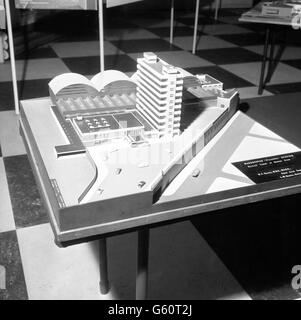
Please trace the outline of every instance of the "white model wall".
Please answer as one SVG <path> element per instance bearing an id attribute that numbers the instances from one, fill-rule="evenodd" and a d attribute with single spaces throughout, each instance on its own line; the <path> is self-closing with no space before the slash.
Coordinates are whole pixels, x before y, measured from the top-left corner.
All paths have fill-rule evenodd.
<path id="1" fill-rule="evenodd" d="M 163 73 L 158 72 L 152 67 L 150 62 L 143 58 L 138 59 L 137 84 L 136 106 L 139 112 L 160 132 L 160 136 L 172 136 L 180 134 L 179 126 L 180 128 L 181 108 L 183 84 L 182 74 L 162 71 Z"/>

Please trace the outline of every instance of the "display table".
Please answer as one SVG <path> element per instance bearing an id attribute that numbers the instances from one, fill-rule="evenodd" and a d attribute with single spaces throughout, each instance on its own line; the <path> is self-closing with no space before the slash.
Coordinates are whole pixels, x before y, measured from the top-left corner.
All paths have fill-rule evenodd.
<path id="1" fill-rule="evenodd" d="M 265 82 L 265 77 L 266 63 L 268 55 L 269 45 L 270 47 L 270 51 L 269 58 L 270 62 L 269 67 L 269 72 L 271 70 L 272 63 L 274 59 L 274 51 L 273 34 L 273 30 L 276 26 L 293 27 L 293 17 L 275 17 L 265 16 L 261 14 L 261 3 L 260 3 L 250 10 L 242 14 L 238 21 L 249 23 L 263 24 L 265 31 L 265 42 L 263 52 L 263 57 L 261 67 L 260 77 L 259 81 L 258 94 L 260 95 L 262 94 Z M 268 73 L 267 77 L 269 77 L 269 73 Z"/>
<path id="2" fill-rule="evenodd" d="M 299 151 L 300 149 L 258 123 L 239 110 L 229 122 L 174 180 L 156 204 L 130 212 L 124 207 L 118 206 L 119 198 L 115 199 L 116 209 L 109 215 L 101 215 L 101 201 L 78 205 L 68 205 L 68 201 L 74 197 L 90 178 L 91 174 L 85 154 L 65 159 L 57 159 L 53 147 L 64 140 L 63 132 L 57 129 L 56 121 L 51 112 L 49 98 L 31 100 L 21 101 L 21 107 L 20 130 L 24 140 L 33 171 L 46 207 L 55 238 L 56 243 L 61 246 L 66 246 L 88 241 L 99 240 L 101 288 L 102 293 L 108 292 L 109 288 L 107 269 L 106 246 L 106 238 L 122 232 L 138 231 L 138 254 L 136 288 L 136 299 L 143 299 L 147 298 L 148 266 L 149 232 L 150 228 L 164 224 L 169 224 L 182 220 L 188 219 L 199 214 L 274 198 L 301 193 L 301 176 L 257 184 L 253 182 L 233 165 L 233 162 Z M 62 212 L 74 214 L 74 219 L 82 223 L 81 217 L 85 216 L 86 226 L 67 230 L 62 230 L 57 220 L 58 212 Z M 58 205 L 60 196 L 67 200 L 67 205 L 64 209 Z M 192 174 L 197 167 L 201 172 L 197 178 Z M 280 98 L 274 96 L 274 100 L 268 99 L 271 105 Z M 99 214 L 95 223 L 93 213 L 98 210 Z M 56 189 L 53 183 L 54 179 L 60 188 Z M 184 121 L 189 114 L 183 114 Z M 77 221 L 71 221 L 75 226 Z M 265 98 L 261 98 L 263 103 Z"/>

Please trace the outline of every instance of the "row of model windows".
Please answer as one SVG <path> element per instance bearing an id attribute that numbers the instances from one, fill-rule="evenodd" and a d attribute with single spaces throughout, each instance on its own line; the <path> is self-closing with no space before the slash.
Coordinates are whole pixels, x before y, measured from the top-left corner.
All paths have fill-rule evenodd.
<path id="1" fill-rule="evenodd" d="M 147 70 L 144 70 L 140 68 L 137 73 L 139 82 L 140 84 L 142 80 L 143 81 L 145 82 L 147 87 L 149 86 L 153 89 L 153 93 L 157 95 L 160 94 L 166 94 L 168 93 L 167 89 L 167 85 L 164 86 L 155 82 L 151 81 L 150 78 L 151 78 L 147 72 Z M 178 93 L 178 95 L 182 93 L 183 86 L 180 84 L 179 83 L 176 87 L 176 92 L 175 90 L 176 96 Z"/>
<path id="2" fill-rule="evenodd" d="M 167 101 L 161 101 L 160 103 L 156 102 L 150 94 L 146 91 L 140 87 L 140 88 L 137 89 L 137 95 L 139 95 L 143 97 L 159 112 L 164 112 L 166 109 Z M 177 107 L 181 108 L 181 99 L 177 99 L 176 101 L 174 100 L 170 100 L 168 104 L 168 106 L 175 106 L 176 109 Z M 159 106 L 157 105 L 159 104 Z"/>
<path id="3" fill-rule="evenodd" d="M 144 105 L 147 105 L 147 108 L 155 114 L 157 118 L 165 118 L 165 113 L 167 110 L 168 109 L 159 110 L 151 103 L 150 103 L 148 99 L 145 99 L 145 96 L 144 96 L 138 92 L 137 95 L 137 107 L 142 101 Z M 181 112 L 181 108 L 177 108 L 175 111 L 173 105 L 171 105 L 170 107 L 169 105 L 169 110 L 174 110 L 175 114 L 179 116 Z"/>
<path id="4" fill-rule="evenodd" d="M 170 80 L 170 82 L 168 78 L 162 80 L 155 76 L 154 76 L 152 72 L 150 72 L 148 68 L 141 64 L 140 63 L 137 67 L 139 68 L 137 69 L 144 73 L 147 77 L 152 79 L 152 81 L 160 87 L 164 89 L 165 88 L 172 83 L 173 83 L 174 86 L 183 86 L 183 78 L 178 75 L 176 81 Z"/>
<path id="5" fill-rule="evenodd" d="M 157 128 L 158 126 L 162 126 L 166 125 L 166 122 L 162 119 L 154 118 L 154 115 L 149 112 L 148 108 L 143 105 L 143 103 L 141 103 L 139 109 L 139 110 L 143 115 L 147 117 L 147 118 L 152 124 L 153 125 Z M 180 116 L 176 116 L 178 117 L 175 117 L 173 122 L 174 126 L 179 127 L 180 125 Z"/>
<path id="6" fill-rule="evenodd" d="M 167 75 L 162 77 L 158 76 L 157 72 L 150 66 L 145 62 L 140 60 L 140 62 L 138 59 L 138 66 L 141 66 L 149 72 L 154 77 L 161 82 L 164 81 L 166 81 L 168 76 Z M 177 77 L 177 78 L 183 80 L 183 76 L 178 70 Z"/>

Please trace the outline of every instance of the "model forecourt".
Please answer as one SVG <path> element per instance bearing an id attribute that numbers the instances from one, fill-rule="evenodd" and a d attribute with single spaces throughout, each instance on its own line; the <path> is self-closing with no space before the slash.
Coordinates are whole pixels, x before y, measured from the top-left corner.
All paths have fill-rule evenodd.
<path id="1" fill-rule="evenodd" d="M 49 83 L 53 114 L 69 142 L 68 144 L 54 147 L 58 158 L 80 154 L 86 154 L 95 167 L 96 173 L 95 178 L 79 197 L 79 202 L 95 201 L 121 195 L 135 193 L 145 188 L 153 191 L 155 202 L 172 181 L 192 159 L 220 130 L 236 112 L 239 99 L 237 90 L 223 90 L 223 83 L 207 74 L 193 75 L 180 68 L 170 65 L 152 53 L 144 53 L 142 58 L 137 58 L 137 72 L 130 78 L 122 72 L 110 70 L 99 73 L 90 80 L 81 75 L 72 73 L 59 75 Z M 111 190 L 110 175 L 117 173 L 122 178 L 121 171 L 130 171 L 133 180 L 137 174 L 137 180 L 131 184 L 125 174 L 123 183 L 127 183 L 127 188 Z M 135 158 L 139 150 L 143 155 L 143 162 L 116 164 L 116 154 L 131 155 Z M 151 156 L 157 153 L 160 160 L 152 163 Z M 115 163 L 109 160 L 113 149 L 115 156 Z M 98 174 L 106 170 L 106 175 Z"/>

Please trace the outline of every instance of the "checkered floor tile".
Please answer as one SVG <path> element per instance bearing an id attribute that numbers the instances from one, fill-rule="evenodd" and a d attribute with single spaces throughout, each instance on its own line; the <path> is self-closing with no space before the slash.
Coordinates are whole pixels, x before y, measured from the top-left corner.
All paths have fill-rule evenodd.
<path id="1" fill-rule="evenodd" d="M 18 129 L 18 118 L 15 114 L 11 81 L 10 63 L 0 64 L 0 265 L 6 269 L 6 286 L 0 289 L 0 299 L 134 299 L 135 258 L 136 234 L 132 234 L 109 238 L 110 277 L 113 285 L 110 295 L 101 297 L 98 288 L 98 256 L 96 243 L 87 243 L 63 249 L 56 247 L 44 207 L 40 197 Z M 194 74 L 208 73 L 224 82 L 226 88 L 238 88 L 242 99 L 256 97 L 264 37 L 262 26 L 241 23 L 237 20 L 239 10 L 222 10 L 217 22 L 205 12 L 200 13 L 196 55 L 191 55 L 194 18 L 192 13 L 176 14 L 173 45 L 169 43 L 169 24 L 168 13 L 142 14 L 117 18 L 105 17 L 105 69 L 117 69 L 131 75 L 136 69 L 136 59 L 143 51 L 153 51 L 170 63 L 184 68 Z M 258 278 L 248 282 L 249 262 L 247 252 L 254 260 L 264 258 L 258 257 L 245 236 L 243 243 L 238 237 L 244 235 L 232 226 L 239 226 L 236 220 L 238 216 L 234 213 L 220 222 L 216 219 L 216 232 L 208 219 L 182 223 L 156 229 L 151 233 L 151 298 L 210 299 L 224 298 L 261 299 L 294 298 L 296 294 L 284 283 L 274 283 L 277 273 L 261 282 Z M 76 72 L 90 77 L 100 70 L 97 24 L 97 17 L 91 13 L 70 13 L 69 20 L 59 15 L 55 25 L 48 22 L 42 27 L 56 34 L 57 41 L 45 44 L 26 53 L 18 54 L 16 63 L 20 99 L 34 98 L 48 95 L 48 83 L 54 76 L 66 72 Z M 290 44 L 283 52 L 280 60 L 263 93 L 264 96 L 301 90 L 301 46 L 293 35 L 287 34 Z M 252 240 L 254 247 L 262 244 L 257 238 Z M 259 278 L 266 275 L 259 268 L 256 272 Z M 282 222 L 274 220 L 273 225 L 280 226 Z M 243 259 L 234 259 L 242 254 Z M 83 23 L 78 24 L 79 15 Z M 270 224 L 263 224 L 268 230 Z M 253 225 L 254 234 L 257 226 Z M 278 239 L 277 246 L 282 246 Z M 247 242 L 247 250 L 243 247 Z"/>

